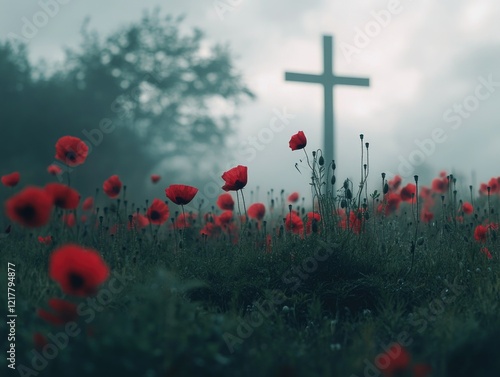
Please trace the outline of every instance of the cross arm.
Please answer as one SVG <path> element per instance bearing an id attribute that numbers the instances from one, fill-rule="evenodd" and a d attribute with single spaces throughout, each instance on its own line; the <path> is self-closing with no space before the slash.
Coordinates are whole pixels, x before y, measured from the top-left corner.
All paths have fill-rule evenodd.
<path id="1" fill-rule="evenodd" d="M 334 85 L 341 85 L 356 86 L 360 86 L 369 87 L 370 85 L 370 79 L 368 78 L 357 78 L 351 77 L 335 76 L 334 79 Z"/>
<path id="2" fill-rule="evenodd" d="M 323 83 L 323 77 L 320 75 L 306 74 L 287 72 L 285 72 L 285 80 L 287 81 L 291 81 L 309 83 Z"/>

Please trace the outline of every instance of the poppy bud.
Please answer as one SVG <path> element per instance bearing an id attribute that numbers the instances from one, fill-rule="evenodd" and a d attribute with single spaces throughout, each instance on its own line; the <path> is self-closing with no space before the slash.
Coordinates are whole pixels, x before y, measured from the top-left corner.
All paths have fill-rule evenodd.
<path id="1" fill-rule="evenodd" d="M 385 183 L 383 191 L 383 194 L 387 194 L 389 190 L 389 187 L 387 183 Z"/>
<path id="2" fill-rule="evenodd" d="M 335 170 L 336 168 L 335 160 L 332 160 L 332 170 Z"/>
<path id="3" fill-rule="evenodd" d="M 364 135 L 362 134 L 360 134 L 360 139 L 363 140 L 364 139 Z"/>
<path id="4" fill-rule="evenodd" d="M 331 184 L 334 185 L 336 181 L 336 178 L 334 174 L 331 179 Z"/>
<path id="5" fill-rule="evenodd" d="M 369 143 L 367 143 L 369 142 L 365 143 L 365 146 L 368 150 L 369 146 Z"/>
<path id="6" fill-rule="evenodd" d="M 344 199 L 342 199 L 341 202 L 341 208 L 346 208 L 347 204 L 346 200 Z"/>
<path id="7" fill-rule="evenodd" d="M 317 157 L 316 156 L 316 151 L 313 151 L 312 154 L 313 158 Z"/>
<path id="8" fill-rule="evenodd" d="M 365 212 L 364 214 L 365 220 L 369 220 L 369 216 L 370 217 L 368 212 Z"/>
<path id="9" fill-rule="evenodd" d="M 414 178 L 415 182 L 418 183 L 418 175 L 415 175 Z"/>
<path id="10" fill-rule="evenodd" d="M 343 187 L 346 191 L 348 188 L 348 182 L 346 179 L 343 184 Z"/>
<path id="11" fill-rule="evenodd" d="M 322 166 L 324 165 L 324 160 L 323 156 L 320 156 L 318 162 L 319 165 Z"/>
<path id="12" fill-rule="evenodd" d="M 346 194 L 346 198 L 349 200 L 353 199 L 352 198 L 352 193 L 350 189 L 347 189 Z"/>
<path id="13" fill-rule="evenodd" d="M 386 174 L 384 171 L 382 174 L 381 172 L 381 175 L 383 179 L 384 180 L 385 180 Z"/>

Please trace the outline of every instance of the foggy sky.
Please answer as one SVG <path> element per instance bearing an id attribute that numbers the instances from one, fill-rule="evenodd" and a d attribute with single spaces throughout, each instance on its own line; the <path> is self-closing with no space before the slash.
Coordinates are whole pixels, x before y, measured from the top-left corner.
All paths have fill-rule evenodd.
<path id="1" fill-rule="evenodd" d="M 308 192 L 308 175 L 303 163 L 299 163 L 303 174 L 299 174 L 293 165 L 304 157 L 302 150 L 293 152 L 287 147 L 290 136 L 301 129 L 307 134 L 309 152 L 323 146 L 323 94 L 320 85 L 284 82 L 284 71 L 320 73 L 322 68 L 322 34 L 332 34 L 335 38 L 334 70 L 336 74 L 371 78 L 371 88 L 337 87 L 335 91 L 337 180 L 351 177 L 357 184 L 359 167 L 359 134 L 363 133 L 370 144 L 370 191 L 378 184 L 381 172 L 411 176 L 418 174 L 429 179 L 443 169 L 464 176 L 463 185 L 478 184 L 500 174 L 499 155 L 500 139 L 498 107 L 500 100 L 500 28 L 500 4 L 490 0 L 398 1 L 358 1 L 238 0 L 204 1 L 196 0 L 144 1 L 120 0 L 59 0 L 59 9 L 28 43 L 33 62 L 42 57 L 49 62 L 62 60 L 64 46 L 75 46 L 80 42 L 79 31 L 85 17 L 89 16 L 91 28 L 106 34 L 127 23 L 139 19 L 143 10 L 160 6 L 164 14 L 187 14 L 185 25 L 202 28 L 210 42 L 229 42 L 236 57 L 236 67 L 243 73 L 245 81 L 258 97 L 240 110 L 241 120 L 235 126 L 239 134 L 231 141 L 239 151 L 232 161 L 249 166 L 249 188 L 260 185 L 262 193 L 269 189 Z M 31 20 L 42 8 L 38 2 L 0 0 L 0 39 L 22 34 L 23 16 Z M 284 109 L 295 117 L 281 130 L 270 133 L 261 129 L 270 128 L 271 120 Z M 419 163 L 411 169 L 401 162 L 412 158 Z M 251 146 L 249 137 L 258 138 L 258 147 Z M 471 171 L 476 171 L 477 181 L 471 182 Z"/>

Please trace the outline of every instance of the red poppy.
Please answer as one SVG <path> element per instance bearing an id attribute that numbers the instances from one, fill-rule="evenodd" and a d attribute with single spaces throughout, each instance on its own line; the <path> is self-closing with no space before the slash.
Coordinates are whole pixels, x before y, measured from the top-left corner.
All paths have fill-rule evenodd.
<path id="1" fill-rule="evenodd" d="M 2 184 L 8 187 L 13 187 L 15 186 L 19 183 L 20 179 L 20 173 L 18 172 L 15 172 L 8 174 L 1 177 L 1 180 Z"/>
<path id="2" fill-rule="evenodd" d="M 200 230 L 200 234 L 209 237 L 214 237 L 220 234 L 221 232 L 221 227 L 216 224 L 212 222 L 207 222 L 204 227 Z"/>
<path id="3" fill-rule="evenodd" d="M 398 343 L 392 343 L 386 352 L 379 355 L 375 359 L 375 365 L 381 369 L 382 374 L 386 377 L 395 377 L 406 372 L 410 366 L 411 357 L 407 350 Z"/>
<path id="4" fill-rule="evenodd" d="M 150 180 L 151 178 L 152 183 L 157 183 L 161 178 L 161 176 L 156 174 L 152 174 L 154 175 L 151 175 Z"/>
<path id="5" fill-rule="evenodd" d="M 50 245 L 52 242 L 52 237 L 53 236 L 49 235 L 45 237 L 41 236 L 38 236 L 38 241 L 42 244 L 46 245 Z"/>
<path id="6" fill-rule="evenodd" d="M 6 201 L 6 211 L 7 215 L 10 219 L 28 227 L 39 227 L 48 223 L 50 219 L 53 203 L 51 196 L 43 189 L 35 187 L 28 187 Z"/>
<path id="7" fill-rule="evenodd" d="M 222 210 L 228 210 L 232 211 L 234 208 L 234 201 L 231 194 L 229 193 L 223 193 L 218 197 L 217 202 L 217 206 Z"/>
<path id="8" fill-rule="evenodd" d="M 401 176 L 397 175 L 391 180 L 389 180 L 388 184 L 390 191 L 394 192 L 398 190 L 402 182 L 402 180 Z"/>
<path id="9" fill-rule="evenodd" d="M 413 201 L 416 193 L 416 185 L 414 184 L 410 183 L 401 189 L 400 195 L 402 200 L 406 202 L 408 202 Z"/>
<path id="10" fill-rule="evenodd" d="M 464 202 L 462 206 L 462 211 L 466 214 L 468 215 L 473 213 L 474 210 L 472 204 L 468 202 Z"/>
<path id="11" fill-rule="evenodd" d="M 492 259 L 493 258 L 491 253 L 488 248 L 484 247 L 482 247 L 480 251 L 489 259 Z"/>
<path id="12" fill-rule="evenodd" d="M 299 199 L 299 193 L 297 192 L 293 192 L 293 193 L 289 195 L 287 200 L 292 203 L 296 203 Z"/>
<path id="13" fill-rule="evenodd" d="M 349 221 L 347 221 L 347 215 L 344 213 L 341 219 L 340 225 L 342 229 L 346 230 L 346 229 L 350 230 L 354 233 L 356 234 L 360 234 L 363 228 L 364 215 L 364 211 L 363 210 L 357 211 L 351 210 L 349 214 Z"/>
<path id="14" fill-rule="evenodd" d="M 65 209 L 76 209 L 79 203 L 80 199 L 79 193 L 75 190 L 64 184 L 56 183 L 50 183 L 45 186 L 45 191 L 53 198 L 53 202 L 55 206 Z"/>
<path id="15" fill-rule="evenodd" d="M 441 178 L 437 178 L 432 181 L 432 190 L 438 193 L 446 193 L 449 187 L 449 181 L 447 177 L 443 177 Z"/>
<path id="16" fill-rule="evenodd" d="M 65 225 L 69 227 L 71 227 L 75 226 L 76 222 L 76 218 L 74 214 L 75 213 L 68 213 L 63 215 L 62 220 Z"/>
<path id="17" fill-rule="evenodd" d="M 434 215 L 428 208 L 424 208 L 421 213 L 421 221 L 425 223 L 428 223 L 432 221 L 434 217 Z"/>
<path id="18" fill-rule="evenodd" d="M 82 209 L 85 211 L 89 211 L 93 209 L 94 204 L 94 200 L 92 197 L 88 197 L 83 201 L 82 205 Z"/>
<path id="19" fill-rule="evenodd" d="M 174 224 L 175 228 L 179 229 L 183 229 L 188 228 L 193 224 L 196 219 L 196 214 L 192 213 L 182 213 L 180 214 L 179 214 Z"/>
<path id="20" fill-rule="evenodd" d="M 122 187 L 122 183 L 119 178 L 118 175 L 113 175 L 106 180 L 103 185 L 103 189 L 105 193 L 109 197 L 113 199 L 118 197 L 120 193 Z"/>
<path id="21" fill-rule="evenodd" d="M 321 217 L 319 213 L 317 212 L 309 212 L 307 215 L 306 229 L 306 233 L 309 234 L 313 232 L 313 223 L 317 224 L 318 223 L 321 221 Z M 315 231 L 316 233 L 317 231 L 317 227 Z"/>
<path id="22" fill-rule="evenodd" d="M 247 167 L 245 166 L 239 165 L 223 173 L 222 178 L 225 182 L 225 185 L 221 188 L 225 191 L 236 191 L 241 189 L 245 187 L 247 183 Z"/>
<path id="23" fill-rule="evenodd" d="M 298 133 L 292 136 L 289 142 L 289 147 L 290 147 L 292 151 L 301 149 L 305 148 L 307 144 L 307 140 L 305 135 L 303 131 L 299 131 Z"/>
<path id="24" fill-rule="evenodd" d="M 265 215 L 266 210 L 264 204 L 260 203 L 255 203 L 251 205 L 250 206 L 247 211 L 249 217 L 253 219 L 255 219 L 259 221 L 262 220 Z"/>
<path id="25" fill-rule="evenodd" d="M 299 216 L 293 211 L 292 213 L 288 213 L 285 219 L 285 227 L 287 231 L 291 231 L 296 234 L 303 234 L 304 225 L 302 220 L 300 216 Z"/>
<path id="26" fill-rule="evenodd" d="M 80 165 L 84 163 L 87 157 L 88 153 L 88 146 L 80 139 L 76 137 L 68 136 L 64 136 L 59 139 L 55 145 L 56 149 L 56 153 L 55 158 L 61 161 L 67 165 L 73 167 Z"/>
<path id="27" fill-rule="evenodd" d="M 71 302 L 61 299 L 53 298 L 48 301 L 49 306 L 52 310 L 52 312 L 49 312 L 43 309 L 38 309 L 37 312 L 38 316 L 48 322 L 54 325 L 64 325 L 69 322 L 75 321 L 78 317 L 77 309 L 77 305 Z"/>
<path id="28" fill-rule="evenodd" d="M 39 332 L 37 332 L 33 334 L 33 340 L 34 346 L 36 350 L 41 351 L 48 343 L 47 339 Z"/>
<path id="29" fill-rule="evenodd" d="M 148 209 L 146 215 L 149 220 L 150 220 L 151 224 L 158 225 L 162 224 L 168 220 L 169 212 L 169 208 L 167 204 L 163 201 L 159 199 L 154 199 L 152 204 Z"/>
<path id="30" fill-rule="evenodd" d="M 221 215 L 217 217 L 216 222 L 222 226 L 227 225 L 233 221 L 233 212 L 228 210 L 229 211 L 224 211 Z"/>
<path id="31" fill-rule="evenodd" d="M 500 187 L 499 178 L 491 178 L 489 182 L 488 181 L 488 185 L 490 188 L 490 192 L 491 194 L 495 194 L 500 192 Z"/>
<path id="32" fill-rule="evenodd" d="M 474 233 L 474 237 L 476 241 L 483 243 L 487 241 L 488 226 L 480 225 L 478 225 L 475 229 Z"/>
<path id="33" fill-rule="evenodd" d="M 47 169 L 47 172 L 52 175 L 58 175 L 62 173 L 62 169 L 58 166 L 54 164 L 50 165 L 49 165 Z"/>
<path id="34" fill-rule="evenodd" d="M 174 184 L 165 189 L 166 196 L 174 203 L 180 205 L 185 205 L 191 202 L 194 197 L 197 193 L 198 189 L 194 187 L 186 185 Z"/>
<path id="35" fill-rule="evenodd" d="M 141 214 L 135 213 L 134 213 L 131 219 L 128 223 L 128 227 L 127 225 L 128 230 L 137 229 L 135 230 L 141 229 L 149 225 L 149 219 L 145 216 Z"/>
<path id="36" fill-rule="evenodd" d="M 386 199 L 385 204 L 383 203 L 382 202 L 379 206 L 379 212 L 381 212 L 385 207 L 385 215 L 387 216 L 397 211 L 401 202 L 401 196 L 395 193 L 389 193 L 387 194 L 386 195 Z"/>
<path id="37" fill-rule="evenodd" d="M 87 296 L 95 294 L 99 286 L 106 281 L 109 275 L 109 268 L 98 252 L 92 249 L 88 249 L 74 244 L 67 244 L 57 249 L 51 254 L 49 262 L 49 274 L 52 279 L 59 283 L 64 293 L 76 296 Z"/>

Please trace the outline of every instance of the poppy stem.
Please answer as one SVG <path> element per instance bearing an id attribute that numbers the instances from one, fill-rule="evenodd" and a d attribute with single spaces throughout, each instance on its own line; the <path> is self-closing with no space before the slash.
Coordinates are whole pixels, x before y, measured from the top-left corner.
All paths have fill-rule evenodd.
<path id="1" fill-rule="evenodd" d="M 240 190 L 241 192 L 243 204 L 245 215 L 246 220 L 248 220 L 247 212 L 246 209 L 246 205 L 243 192 L 244 191 Z"/>

